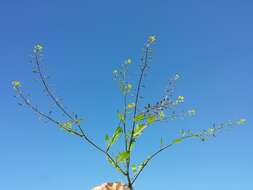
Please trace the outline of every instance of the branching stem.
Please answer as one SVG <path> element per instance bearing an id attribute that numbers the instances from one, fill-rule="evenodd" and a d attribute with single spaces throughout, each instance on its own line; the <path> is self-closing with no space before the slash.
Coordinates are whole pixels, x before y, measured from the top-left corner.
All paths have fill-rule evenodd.
<path id="1" fill-rule="evenodd" d="M 137 113 L 137 111 L 139 100 L 141 87 L 145 71 L 147 69 L 148 65 L 148 56 L 149 48 L 148 44 L 145 48 L 145 54 L 143 64 L 138 82 L 136 94 L 135 99 L 135 104 L 133 118 L 133 122 L 132 129 L 131 133 L 130 140 L 128 148 L 129 153 L 129 157 L 126 162 L 127 162 L 127 169 L 128 179 L 128 183 L 130 190 L 132 187 L 132 182 L 130 178 L 130 171 L 131 153 L 131 147 L 134 140 L 134 132 L 136 123 L 135 121 L 135 117 Z"/>

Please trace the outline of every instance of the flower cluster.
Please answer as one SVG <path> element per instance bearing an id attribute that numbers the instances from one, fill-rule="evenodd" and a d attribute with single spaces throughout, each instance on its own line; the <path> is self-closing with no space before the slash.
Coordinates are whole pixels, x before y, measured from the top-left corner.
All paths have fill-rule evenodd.
<path id="1" fill-rule="evenodd" d="M 16 80 L 14 80 L 13 82 L 12 80 L 12 85 L 14 89 L 17 89 L 21 87 L 21 85 L 20 81 Z"/>
<path id="2" fill-rule="evenodd" d="M 177 100 L 176 101 L 177 105 L 179 103 L 183 103 L 185 99 L 185 97 L 183 96 L 178 96 Z"/>
<path id="3" fill-rule="evenodd" d="M 196 135 L 195 136 L 199 138 L 203 141 L 205 141 L 210 137 L 214 137 L 219 133 L 223 130 L 221 129 L 229 128 L 237 126 L 241 126 L 246 124 L 246 119 L 242 118 L 240 119 L 235 121 L 231 121 L 231 120 L 225 123 L 218 124 L 214 124 L 213 127 L 207 129 L 202 131 L 202 132 Z"/>
<path id="4" fill-rule="evenodd" d="M 173 100 L 172 97 L 174 92 L 176 81 L 180 79 L 180 76 L 181 75 L 177 74 L 175 76 L 170 79 L 169 80 L 167 88 L 166 86 L 165 94 L 160 101 L 159 101 L 154 104 L 148 104 L 144 107 L 145 111 L 145 112 L 150 113 L 154 113 L 158 115 L 162 111 L 174 108 L 174 107 L 178 106 L 179 103 L 183 103 L 185 101 L 185 97 L 183 96 L 178 96 L 176 100 Z M 190 114 L 193 115 L 195 114 L 193 110 L 192 111 Z"/>
<path id="5" fill-rule="evenodd" d="M 33 49 L 33 52 L 36 54 L 42 53 L 43 49 L 43 46 L 40 44 L 36 44 Z"/>
<path id="6" fill-rule="evenodd" d="M 154 43 L 156 40 L 156 36 L 155 35 L 151 35 L 150 37 L 149 35 L 148 41 L 150 44 Z"/>
<path id="7" fill-rule="evenodd" d="M 114 79 L 118 82 L 119 86 L 120 89 L 123 94 L 125 94 L 129 93 L 132 88 L 132 84 L 127 82 L 126 81 L 126 76 L 128 71 L 128 67 L 131 63 L 132 65 L 132 61 L 129 57 L 121 66 L 121 68 L 117 70 L 114 70 L 113 73 Z"/>

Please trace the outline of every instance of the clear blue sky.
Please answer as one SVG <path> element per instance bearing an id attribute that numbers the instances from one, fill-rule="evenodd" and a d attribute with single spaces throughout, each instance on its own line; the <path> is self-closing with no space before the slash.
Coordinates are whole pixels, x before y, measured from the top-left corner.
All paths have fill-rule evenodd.
<path id="1" fill-rule="evenodd" d="M 41 122 L 29 110 L 17 105 L 17 100 L 13 98 L 14 93 L 10 84 L 13 79 L 20 80 L 24 89 L 33 94 L 34 101 L 44 109 L 48 104 L 47 97 L 43 96 L 29 64 L 29 55 L 34 44 L 39 42 L 45 46 L 45 66 L 51 77 L 51 82 L 58 94 L 69 108 L 85 118 L 83 126 L 91 138 L 103 146 L 105 131 L 112 131 L 116 124 L 116 110 L 122 107 L 122 98 L 112 77 L 112 70 L 116 68 L 127 58 L 131 57 L 134 63 L 131 69 L 134 77 L 137 72 L 137 65 L 142 47 L 148 35 L 155 34 L 158 38 L 155 48 L 154 57 L 149 74 L 146 79 L 147 89 L 144 93 L 146 101 L 156 99 L 162 94 L 167 78 L 178 72 L 182 75 L 182 79 L 178 84 L 176 95 L 183 95 L 187 98 L 184 108 L 196 107 L 198 113 L 196 117 L 165 124 L 148 129 L 146 134 L 141 139 L 140 144 L 145 148 L 139 149 L 137 159 L 141 160 L 158 146 L 161 134 L 168 141 L 175 136 L 181 127 L 191 128 L 195 131 L 212 126 L 213 122 L 219 122 L 245 117 L 248 121 L 247 126 L 230 130 L 207 142 L 203 143 L 196 140 L 187 141 L 165 152 L 153 161 L 136 183 L 136 189 L 141 190 L 167 189 L 180 190 L 249 190 L 253 189 L 253 142 L 252 138 L 253 94 L 252 86 L 253 78 L 253 25 L 253 2 L 249 0 L 215 0 L 211 1 L 193 0 L 170 1 L 166 0 L 135 0 L 122 1 L 74 0 L 70 1 L 62 0 L 28 0 L 22 1 L 0 0 L 0 96 L 0 112 L 1 118 L 0 131 L 0 190 L 86 190 L 105 181 L 114 181 L 123 180 L 107 163 L 100 153 L 92 150 L 90 146 L 81 142 L 76 138 L 63 132 L 52 125 Z"/>

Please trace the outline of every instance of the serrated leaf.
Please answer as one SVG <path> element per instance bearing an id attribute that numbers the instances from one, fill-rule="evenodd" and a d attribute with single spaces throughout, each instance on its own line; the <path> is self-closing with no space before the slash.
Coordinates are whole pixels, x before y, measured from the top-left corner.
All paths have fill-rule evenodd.
<path id="1" fill-rule="evenodd" d="M 130 155 L 128 151 L 124 151 L 126 152 L 122 152 L 118 154 L 117 158 L 117 162 L 119 162 L 119 163 L 124 161 L 128 158 L 129 158 Z"/>
<path id="2" fill-rule="evenodd" d="M 143 113 L 136 115 L 134 119 L 136 121 L 141 121 L 145 119 L 145 114 Z"/>
<path id="3" fill-rule="evenodd" d="M 143 131 L 147 126 L 148 125 L 142 124 L 138 124 L 134 131 L 133 137 L 135 138 L 141 135 Z"/>

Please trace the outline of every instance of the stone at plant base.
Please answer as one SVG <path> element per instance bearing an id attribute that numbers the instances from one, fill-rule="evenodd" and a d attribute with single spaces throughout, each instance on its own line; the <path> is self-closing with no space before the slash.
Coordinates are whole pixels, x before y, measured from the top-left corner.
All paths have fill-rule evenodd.
<path id="1" fill-rule="evenodd" d="M 127 188 L 127 185 L 123 185 L 125 184 L 118 182 L 114 182 L 116 183 L 105 183 L 101 185 L 95 187 L 91 190 L 130 190 L 128 186 Z"/>

